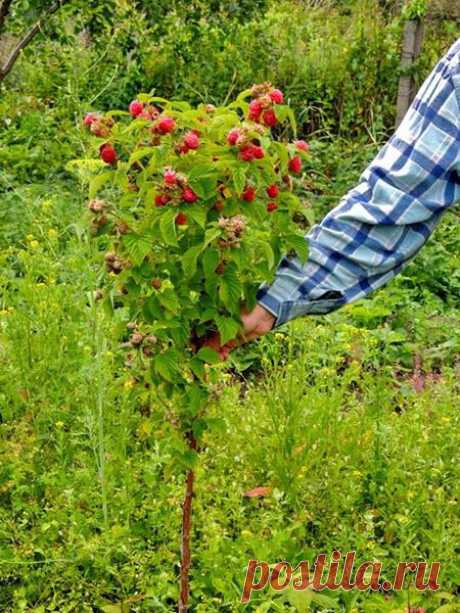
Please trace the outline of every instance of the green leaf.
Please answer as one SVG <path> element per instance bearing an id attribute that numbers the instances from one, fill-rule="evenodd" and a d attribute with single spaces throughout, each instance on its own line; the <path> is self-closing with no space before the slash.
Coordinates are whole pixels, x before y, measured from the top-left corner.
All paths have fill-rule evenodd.
<path id="1" fill-rule="evenodd" d="M 239 101 L 243 100 L 252 95 L 252 90 L 253 89 L 249 88 L 240 93 L 237 98 L 236 100 Z"/>
<path id="2" fill-rule="evenodd" d="M 445 604 L 440 607 L 435 609 L 434 613 L 457 613 L 459 609 L 459 605 L 457 604 Z"/>
<path id="3" fill-rule="evenodd" d="M 186 397 L 187 395 L 188 412 L 194 415 L 196 415 L 205 405 L 209 395 L 206 389 L 202 388 L 204 387 L 196 382 L 188 386 Z"/>
<path id="4" fill-rule="evenodd" d="M 316 604 L 322 607 L 330 609 L 335 609 L 335 610 L 339 608 L 339 603 L 334 599 L 324 594 L 316 592 L 313 592 L 312 601 Z"/>
<path id="5" fill-rule="evenodd" d="M 209 347 L 204 346 L 197 352 L 197 357 L 204 362 L 211 364 L 218 364 L 221 360 L 219 354 L 214 350 Z"/>
<path id="6" fill-rule="evenodd" d="M 195 165 L 189 173 L 189 179 L 193 179 L 193 180 L 201 178 L 208 176 L 215 175 L 215 168 L 213 164 L 205 163 L 207 164 L 201 164 Z"/>
<path id="7" fill-rule="evenodd" d="M 217 327 L 219 332 L 220 338 L 221 343 L 224 344 L 231 340 L 236 338 L 240 329 L 240 325 L 235 319 L 218 315 L 215 319 Z"/>
<path id="8" fill-rule="evenodd" d="M 148 175 L 160 168 L 163 168 L 166 164 L 168 156 L 169 151 L 167 145 L 163 144 L 158 146 L 153 149 L 153 153 L 149 162 L 144 172 Z"/>
<path id="9" fill-rule="evenodd" d="M 272 248 L 269 242 L 267 241 L 260 241 L 258 244 L 265 257 L 267 265 L 270 270 L 274 267 L 275 263 L 275 256 Z"/>
<path id="10" fill-rule="evenodd" d="M 202 361 L 195 357 L 191 359 L 190 363 L 190 367 L 194 375 L 199 379 L 203 381 L 205 377 L 206 372 Z"/>
<path id="11" fill-rule="evenodd" d="M 309 589 L 301 591 L 295 591 L 291 585 L 286 592 L 287 599 L 291 605 L 295 607 L 297 613 L 309 613 L 310 609 L 310 605 L 312 600 L 313 595 L 313 591 Z"/>
<path id="12" fill-rule="evenodd" d="M 220 257 L 218 250 L 214 248 L 208 247 L 204 253 L 202 258 L 202 262 L 204 274 L 206 278 L 210 278 L 216 274 L 215 271 L 218 265 Z"/>
<path id="13" fill-rule="evenodd" d="M 205 199 L 211 198 L 216 193 L 217 187 L 217 174 L 214 166 L 210 164 L 202 164 L 194 167 L 189 174 L 189 183 L 191 187 L 197 194 L 200 198 Z"/>
<path id="14" fill-rule="evenodd" d="M 172 313 L 177 314 L 180 309 L 180 304 L 177 296 L 175 292 L 172 288 L 167 288 L 158 294 L 158 299 L 162 306 Z"/>
<path id="15" fill-rule="evenodd" d="M 152 147 L 141 147 L 137 149 L 135 149 L 135 150 L 130 156 L 128 163 L 130 166 L 134 163 L 142 159 L 143 158 L 152 156 L 156 150 Z"/>
<path id="16" fill-rule="evenodd" d="M 160 220 L 160 229 L 161 235 L 165 243 L 172 246 L 177 246 L 177 241 L 175 219 L 177 213 L 176 210 L 171 208 L 165 212 L 162 216 Z"/>
<path id="17" fill-rule="evenodd" d="M 163 105 L 165 105 L 170 104 L 168 100 L 162 97 L 157 96 L 153 96 L 153 98 L 150 94 L 145 93 L 141 93 L 136 98 L 142 102 L 149 103 L 159 103 Z"/>
<path id="18" fill-rule="evenodd" d="M 185 469 L 193 469 L 197 464 L 199 457 L 197 451 L 189 449 L 184 452 L 179 460 L 182 465 Z"/>
<path id="19" fill-rule="evenodd" d="M 173 383 L 177 382 L 178 367 L 177 356 L 176 352 L 172 350 L 169 350 L 161 354 L 156 355 L 153 361 L 153 366 L 156 372 L 164 379 L 169 382 Z"/>
<path id="20" fill-rule="evenodd" d="M 187 215 L 195 221 L 200 227 L 204 229 L 206 225 L 207 209 L 201 205 L 194 205 L 187 208 Z"/>
<path id="21" fill-rule="evenodd" d="M 169 103 L 171 108 L 184 112 L 184 113 L 192 108 L 190 104 L 188 102 L 182 101 L 178 101 L 174 100 Z M 194 111 L 192 115 L 194 115 L 196 111 Z"/>
<path id="22" fill-rule="evenodd" d="M 308 260 L 308 244 L 306 240 L 303 236 L 296 234 L 292 234 L 285 237 L 285 244 L 290 248 L 294 250 L 301 261 L 304 263 Z"/>
<path id="23" fill-rule="evenodd" d="M 153 295 L 146 299 L 143 305 L 142 311 L 143 315 L 148 322 L 152 322 L 155 320 L 160 320 L 163 316 L 163 312 L 161 306 L 157 297 Z"/>
<path id="24" fill-rule="evenodd" d="M 217 188 L 217 181 L 216 177 L 204 177 L 191 180 L 190 178 L 189 183 L 191 187 L 200 198 L 206 200 L 210 198 L 216 194 Z"/>
<path id="25" fill-rule="evenodd" d="M 233 181 L 236 193 L 238 194 L 242 193 L 246 184 L 246 168 L 240 166 L 240 167 L 236 168 L 233 174 Z"/>
<path id="26" fill-rule="evenodd" d="M 217 238 L 222 235 L 222 230 L 219 228 L 213 227 L 206 230 L 205 235 L 205 245 L 207 245 Z"/>
<path id="27" fill-rule="evenodd" d="M 229 265 L 222 276 L 219 291 L 219 297 L 228 310 L 233 313 L 238 313 L 239 311 L 241 291 L 241 283 L 237 274 L 236 267 Z"/>
<path id="28" fill-rule="evenodd" d="M 123 604 L 110 604 L 100 607 L 103 612 L 106 613 L 123 613 Z"/>
<path id="29" fill-rule="evenodd" d="M 94 198 L 98 191 L 113 177 L 113 173 L 110 171 L 106 171 L 95 176 L 90 180 L 89 187 L 89 197 L 90 199 Z"/>
<path id="30" fill-rule="evenodd" d="M 123 237 L 123 243 L 128 253 L 130 259 L 133 263 L 137 265 L 141 264 L 145 257 L 150 251 L 152 247 L 152 243 L 150 237 L 134 234 L 128 234 Z"/>
<path id="31" fill-rule="evenodd" d="M 187 278 L 191 277 L 195 274 L 197 267 L 197 259 L 203 249 L 203 245 L 201 244 L 194 246 L 190 247 L 182 257 L 182 264 L 184 272 Z"/>

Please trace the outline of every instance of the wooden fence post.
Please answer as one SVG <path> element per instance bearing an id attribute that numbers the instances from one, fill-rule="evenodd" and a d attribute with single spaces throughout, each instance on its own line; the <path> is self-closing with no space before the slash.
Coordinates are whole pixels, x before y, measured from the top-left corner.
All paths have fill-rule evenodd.
<path id="1" fill-rule="evenodd" d="M 404 31 L 403 46 L 400 65 L 402 73 L 400 77 L 396 113 L 396 128 L 399 126 L 416 94 L 416 85 L 413 76 L 408 73 L 415 60 L 416 60 L 420 53 L 423 39 L 424 25 L 421 19 L 406 20 Z"/>

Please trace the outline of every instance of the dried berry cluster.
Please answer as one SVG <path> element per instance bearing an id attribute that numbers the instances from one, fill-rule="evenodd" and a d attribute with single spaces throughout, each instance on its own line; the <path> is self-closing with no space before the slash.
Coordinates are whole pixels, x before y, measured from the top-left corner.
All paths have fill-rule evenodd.
<path id="1" fill-rule="evenodd" d="M 117 275 L 121 273 L 125 269 L 130 267 L 131 265 L 129 261 L 125 259 L 120 257 L 113 251 L 110 251 L 105 254 L 105 259 L 107 271 L 113 273 Z"/>
<path id="2" fill-rule="evenodd" d="M 240 247 L 240 240 L 246 227 L 246 221 L 244 217 L 240 215 L 237 215 L 230 218 L 221 217 L 218 222 L 219 227 L 224 231 L 224 238 L 220 239 L 219 245 L 224 248 Z"/>

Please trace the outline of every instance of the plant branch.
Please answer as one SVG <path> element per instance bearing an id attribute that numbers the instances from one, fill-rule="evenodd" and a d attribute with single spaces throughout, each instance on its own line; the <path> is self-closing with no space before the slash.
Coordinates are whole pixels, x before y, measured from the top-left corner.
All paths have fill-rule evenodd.
<path id="1" fill-rule="evenodd" d="M 22 50 L 26 47 L 41 30 L 47 19 L 61 8 L 65 4 L 71 0 L 59 0 L 49 7 L 35 24 L 23 37 L 17 44 L 9 56 L 4 65 L 0 69 L 0 82 L 3 81 L 10 72 L 20 55 Z M 2 10 L 6 1 L 11 3 L 12 0 L 4 0 L 2 6 Z"/>

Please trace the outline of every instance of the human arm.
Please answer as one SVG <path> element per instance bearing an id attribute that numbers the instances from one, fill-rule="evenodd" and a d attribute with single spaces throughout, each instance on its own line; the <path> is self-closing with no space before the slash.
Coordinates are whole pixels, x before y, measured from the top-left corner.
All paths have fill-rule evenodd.
<path id="1" fill-rule="evenodd" d="M 326 314 L 367 295 L 393 279 L 419 251 L 433 231 L 445 210 L 460 199 L 460 39 L 439 62 L 423 84 L 402 123 L 361 176 L 357 186 L 349 191 L 329 214 L 305 236 L 309 249 L 309 256 L 305 265 L 296 257 L 283 257 L 272 284 L 266 284 L 259 289 L 257 307 L 250 313 L 242 313 L 243 327 L 240 342 L 250 340 L 292 319 L 309 314 Z M 234 341 L 224 347 L 224 354 L 238 343 Z"/>
<path id="2" fill-rule="evenodd" d="M 347 193 L 338 205 L 305 236 L 309 246 L 309 259 L 304 265 L 296 258 L 284 257 L 280 264 L 273 283 L 262 287 L 258 295 L 258 303 L 275 318 L 274 325 L 278 326 L 294 318 L 309 314 L 325 314 L 367 295 L 385 284 L 401 271 L 425 243 L 447 208 L 460 199 L 460 41 L 457 42 L 437 65 L 421 88 L 401 125 L 361 176 L 358 185 Z"/>

